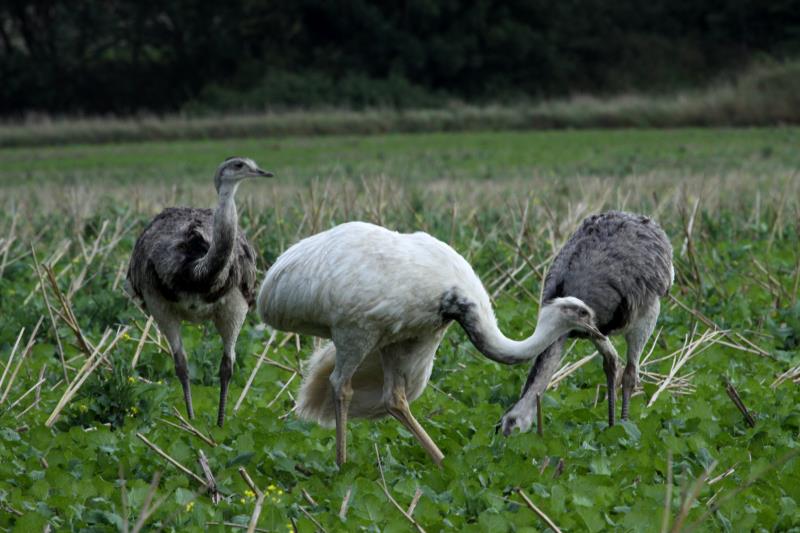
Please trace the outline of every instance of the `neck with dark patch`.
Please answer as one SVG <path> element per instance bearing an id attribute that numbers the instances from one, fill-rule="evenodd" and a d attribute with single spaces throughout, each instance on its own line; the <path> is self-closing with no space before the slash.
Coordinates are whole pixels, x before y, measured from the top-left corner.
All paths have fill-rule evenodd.
<path id="1" fill-rule="evenodd" d="M 232 259 L 238 226 L 238 217 L 234 197 L 238 183 L 229 184 L 225 183 L 220 186 L 219 193 L 219 203 L 215 211 L 211 243 L 207 253 L 197 264 L 195 268 L 195 275 L 197 279 L 212 285 L 220 277 L 224 275 Z"/>
<path id="2" fill-rule="evenodd" d="M 472 299 L 460 295 L 457 291 L 453 290 L 443 295 L 440 311 L 444 319 L 454 319 L 461 325 L 476 348 L 489 359 L 504 364 L 516 364 L 535 358 L 566 332 L 558 324 L 540 319 L 533 334 L 525 340 L 518 341 L 507 338 L 498 327 L 493 313 L 487 302 L 484 306 L 480 306 Z"/>
<path id="3" fill-rule="evenodd" d="M 546 326 L 538 325 L 533 334 L 526 339 L 519 341 L 507 338 L 499 329 L 493 317 L 485 317 L 481 320 L 467 321 L 461 323 L 471 341 L 480 352 L 493 361 L 505 364 L 515 364 L 527 361 L 536 357 L 562 336 L 563 332 Z"/>

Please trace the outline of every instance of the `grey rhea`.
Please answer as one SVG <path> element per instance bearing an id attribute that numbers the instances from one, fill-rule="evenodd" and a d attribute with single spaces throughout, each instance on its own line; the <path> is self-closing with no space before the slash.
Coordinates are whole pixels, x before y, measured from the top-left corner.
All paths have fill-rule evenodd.
<path id="1" fill-rule="evenodd" d="M 638 382 L 638 367 L 639 357 L 656 324 L 660 309 L 660 298 L 667 294 L 673 282 L 672 248 L 666 235 L 656 222 L 646 216 L 612 211 L 587 218 L 565 244 L 556 257 L 545 279 L 542 301 L 569 296 L 579 298 L 595 312 L 595 324 L 603 335 L 623 334 L 627 344 L 627 363 L 622 374 L 622 419 L 628 419 L 630 398 Z M 567 335 L 561 337 L 538 356 L 530 371 L 519 400 L 502 418 L 498 426 L 507 437 L 515 428 L 525 431 L 529 429 L 536 412 L 536 396 L 544 392 L 559 364 Z M 608 391 L 609 426 L 615 423 L 615 394 L 617 375 L 617 353 L 606 336 L 592 336 L 592 341 L 602 356 Z M 573 331 L 569 336 L 584 336 L 578 331 Z"/>
<path id="2" fill-rule="evenodd" d="M 183 207 L 165 209 L 151 221 L 137 240 L 131 256 L 127 277 L 126 290 L 153 318 L 170 345 L 177 376 L 182 385 L 188 418 L 194 418 L 187 361 L 180 330 L 183 321 L 198 323 L 212 320 L 223 341 L 223 354 L 219 370 L 220 394 L 217 424 L 223 426 L 228 386 L 235 360 L 235 344 L 248 310 L 254 301 L 256 271 L 255 252 L 239 226 L 234 196 L 241 180 L 254 177 L 271 177 L 272 173 L 261 170 L 250 158 L 233 157 L 225 160 L 217 169 L 214 182 L 218 195 L 218 204 L 215 210 Z"/>

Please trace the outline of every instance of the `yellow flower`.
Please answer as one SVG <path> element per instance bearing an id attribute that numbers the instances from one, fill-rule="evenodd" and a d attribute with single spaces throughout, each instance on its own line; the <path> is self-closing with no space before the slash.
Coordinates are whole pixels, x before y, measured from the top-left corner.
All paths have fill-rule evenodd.
<path id="1" fill-rule="evenodd" d="M 134 377 L 130 376 L 129 378 L 128 376 L 128 382 L 132 384 L 136 382 L 136 379 Z"/>
<path id="2" fill-rule="evenodd" d="M 133 417 L 137 415 L 139 413 L 139 409 L 135 406 L 133 407 L 131 407 L 128 411 L 129 416 Z"/>
<path id="3" fill-rule="evenodd" d="M 122 337 L 124 341 L 125 340 L 131 340 L 131 336 L 127 333 L 124 333 Z"/>
<path id="4" fill-rule="evenodd" d="M 267 488 L 268 493 L 269 492 L 272 492 L 276 490 L 277 490 L 277 488 L 274 484 L 270 484 Z"/>
<path id="5" fill-rule="evenodd" d="M 240 502 L 241 504 L 245 504 L 246 502 L 245 498 L 240 498 Z"/>
<path id="6" fill-rule="evenodd" d="M 185 507 L 186 512 L 190 512 L 193 509 L 194 505 L 194 501 L 189 501 Z"/>
<path id="7" fill-rule="evenodd" d="M 252 491 L 248 489 L 249 490 L 245 490 L 244 495 L 249 499 L 254 499 L 255 497 L 255 493 Z"/>
<path id="8" fill-rule="evenodd" d="M 288 531 L 294 531 L 294 528 L 291 522 L 290 522 L 286 524 L 286 526 Z"/>
<path id="9" fill-rule="evenodd" d="M 88 412 L 88 406 L 84 404 L 79 404 L 78 407 L 79 412 L 84 413 Z"/>

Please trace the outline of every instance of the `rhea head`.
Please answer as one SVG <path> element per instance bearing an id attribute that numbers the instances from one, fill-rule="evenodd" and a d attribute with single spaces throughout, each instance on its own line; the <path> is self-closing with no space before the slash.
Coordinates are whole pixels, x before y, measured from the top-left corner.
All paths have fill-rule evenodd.
<path id="1" fill-rule="evenodd" d="M 566 333 L 570 331 L 581 331 L 593 337 L 605 337 L 598 329 L 595 322 L 595 313 L 588 305 L 578 298 L 569 296 L 565 297 L 555 298 L 544 303 L 540 311 L 539 322 L 546 327 Z"/>
<path id="2" fill-rule="evenodd" d="M 273 177 L 272 172 L 262 170 L 258 166 L 252 159 L 243 157 L 230 157 L 224 160 L 218 168 L 214 178 L 214 184 L 218 193 L 223 185 L 234 186 L 243 180 L 248 178 L 263 177 Z"/>

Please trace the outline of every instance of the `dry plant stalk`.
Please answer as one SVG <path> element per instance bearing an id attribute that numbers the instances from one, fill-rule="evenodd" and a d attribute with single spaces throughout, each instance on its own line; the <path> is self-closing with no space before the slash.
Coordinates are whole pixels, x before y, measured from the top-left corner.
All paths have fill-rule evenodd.
<path id="1" fill-rule="evenodd" d="M 17 338 L 15 343 L 10 353 L 2 375 L 0 375 L 0 388 L 2 388 L 6 378 L 8 372 L 12 365 L 14 356 L 18 348 L 25 330 L 24 326 L 20 331 Z"/>
<path id="2" fill-rule="evenodd" d="M 178 410 L 178 409 L 173 406 L 173 415 L 179 420 L 179 424 L 175 423 L 163 418 L 159 420 L 169 425 L 199 438 L 208 445 L 215 448 L 217 444 L 212 437 L 205 435 L 183 417 Z"/>
<path id="3" fill-rule="evenodd" d="M 107 329 L 100 341 L 91 354 L 86 360 L 83 366 L 76 375 L 73 382 L 68 386 L 53 412 L 45 423 L 46 427 L 51 427 L 59 417 L 61 412 L 71 400 L 89 376 L 99 365 L 104 359 L 105 355 L 109 352 L 128 329 L 127 325 L 119 330 L 114 338 L 101 354 L 100 350 L 105 342 L 111 334 L 111 330 Z"/>
<path id="4" fill-rule="evenodd" d="M 394 498 L 389 491 L 387 487 L 383 470 L 381 458 L 379 452 L 377 443 L 374 443 L 374 446 L 378 464 L 381 480 L 380 485 L 387 498 L 415 528 L 420 533 L 425 533 L 425 529 L 404 509 L 400 505 Z"/>
<path id="5" fill-rule="evenodd" d="M 517 491 L 520 495 L 525 503 L 536 515 L 546 523 L 548 527 L 556 533 L 561 533 L 561 531 L 555 523 L 542 511 L 538 508 L 521 488 L 517 488 Z"/>
<path id="6" fill-rule="evenodd" d="M 61 312 L 55 311 L 67 325 L 75 334 L 79 349 L 87 355 L 91 355 L 94 351 L 91 345 L 86 339 L 75 316 L 68 298 L 63 293 L 59 287 L 54 273 L 51 267 L 47 265 L 42 266 L 49 280 L 51 287 L 61 306 Z"/>
<path id="7" fill-rule="evenodd" d="M 694 373 L 679 375 L 678 373 L 683 366 L 692 359 L 715 344 L 722 332 L 707 329 L 699 338 L 694 339 L 696 328 L 691 335 L 686 335 L 683 347 L 672 354 L 655 360 L 643 361 L 641 366 L 644 368 L 655 364 L 663 360 L 671 358 L 671 367 L 668 374 L 663 376 L 654 372 L 642 370 L 642 375 L 650 378 L 658 383 L 658 387 L 645 407 L 652 407 L 662 393 L 666 390 L 671 390 L 675 393 L 685 393 L 692 390 L 689 380 Z"/>
<path id="8" fill-rule="evenodd" d="M 747 409 L 737 391 L 731 382 L 726 379 L 724 380 L 726 392 L 734 404 L 742 414 L 746 422 L 751 428 L 755 427 L 756 422 L 754 417 Z"/>
<path id="9" fill-rule="evenodd" d="M 352 494 L 352 485 L 347 490 L 347 491 L 342 501 L 338 515 L 341 521 L 345 521 L 347 512 L 348 511 L 350 498 Z"/>
<path id="10" fill-rule="evenodd" d="M 413 515 L 415 509 L 422 495 L 422 490 L 418 487 L 416 487 L 414 495 L 407 511 L 407 513 L 409 516 Z"/>
<path id="11" fill-rule="evenodd" d="M 259 356 L 255 365 L 238 399 L 233 408 L 233 412 L 236 413 L 240 407 L 246 395 L 250 388 L 261 365 L 264 361 L 267 353 L 277 334 L 277 330 L 273 330 L 271 335 L 262 352 Z"/>
<path id="12" fill-rule="evenodd" d="M 256 501 L 247 530 L 248 533 L 252 533 L 255 532 L 258 520 L 260 516 L 264 501 L 265 495 L 255 484 L 244 467 L 240 467 L 238 470 L 241 476 L 251 489 L 256 495 Z"/>
<path id="13" fill-rule="evenodd" d="M 148 333 L 153 323 L 153 315 L 149 316 L 141 335 L 135 352 L 131 362 L 131 368 L 135 369 L 136 366 L 141 353 L 144 347 L 144 345 L 147 339 Z"/>
<path id="14" fill-rule="evenodd" d="M 597 356 L 599 352 L 595 351 L 590 354 L 572 363 L 564 364 L 554 375 L 548 385 L 547 389 L 554 389 L 558 387 L 558 384 L 576 371 Z"/>
<path id="15" fill-rule="evenodd" d="M 207 487 L 206 481 L 193 472 L 176 460 L 170 456 L 159 447 L 150 441 L 141 433 L 137 432 L 136 436 L 155 452 L 179 470 L 193 479 L 203 487 Z"/>
<path id="16" fill-rule="evenodd" d="M 785 372 L 779 375 L 771 385 L 772 388 L 775 388 L 784 382 L 788 380 L 792 381 L 796 383 L 800 383 L 800 364 L 798 366 L 791 368 Z"/>
<path id="17" fill-rule="evenodd" d="M 206 484 L 211 494 L 211 499 L 213 504 L 216 505 L 222 500 L 222 496 L 219 490 L 218 485 L 214 477 L 207 459 L 201 448 L 198 452 L 198 461 L 206 479 Z"/>

